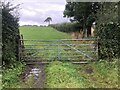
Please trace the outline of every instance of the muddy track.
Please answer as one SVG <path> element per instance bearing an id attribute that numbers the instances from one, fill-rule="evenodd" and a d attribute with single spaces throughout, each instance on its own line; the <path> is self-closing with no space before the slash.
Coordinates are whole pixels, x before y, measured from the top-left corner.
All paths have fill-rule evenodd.
<path id="1" fill-rule="evenodd" d="M 39 67 L 39 68 L 41 72 L 40 72 L 38 77 L 34 84 L 33 83 L 33 88 L 44 88 L 45 76 L 45 69 L 43 64 L 42 63 Z"/>
<path id="2" fill-rule="evenodd" d="M 27 65 L 24 70 L 22 74 L 21 73 L 21 78 L 22 80 L 25 84 L 25 87 L 36 88 L 44 88 L 45 76 L 45 65 L 44 64 L 41 64 L 37 65 Z M 28 83 L 25 83 L 27 80 L 30 75 L 33 75 L 33 79 L 32 82 L 33 82 L 30 86 L 28 81 Z"/>

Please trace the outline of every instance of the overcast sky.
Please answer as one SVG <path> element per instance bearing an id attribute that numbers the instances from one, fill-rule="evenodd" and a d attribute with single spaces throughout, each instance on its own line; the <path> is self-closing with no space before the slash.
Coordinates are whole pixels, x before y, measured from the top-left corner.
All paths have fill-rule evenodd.
<path id="1" fill-rule="evenodd" d="M 21 8 L 19 12 L 20 12 L 20 25 L 29 25 L 27 24 L 34 25 L 46 25 L 49 23 L 44 22 L 45 19 L 50 16 L 52 18 L 52 22 L 51 23 L 53 24 L 58 23 L 67 22 L 70 20 L 68 19 L 63 17 L 63 11 L 65 10 L 66 0 L 14 0 L 13 3 L 17 4 L 21 4 L 20 7 Z"/>

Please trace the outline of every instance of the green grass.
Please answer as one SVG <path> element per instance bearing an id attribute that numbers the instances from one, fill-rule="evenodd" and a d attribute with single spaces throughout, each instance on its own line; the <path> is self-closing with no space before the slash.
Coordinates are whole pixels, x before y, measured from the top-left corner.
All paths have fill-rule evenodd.
<path id="1" fill-rule="evenodd" d="M 0 90 L 2 89 L 2 74 L 0 74 Z"/>
<path id="2" fill-rule="evenodd" d="M 79 88 L 83 86 L 84 79 L 83 77 L 79 77 L 75 68 L 75 66 L 70 63 L 64 63 L 56 61 L 51 64 L 47 66 L 46 71 L 46 87 L 49 88 Z"/>
<path id="3" fill-rule="evenodd" d="M 15 62 L 17 63 L 13 62 L 15 63 L 10 67 L 8 69 L 4 69 L 4 72 L 2 74 L 2 84 L 3 86 L 1 87 L 6 88 L 16 88 L 20 87 L 19 82 L 20 82 L 20 78 L 19 77 L 22 72 L 23 68 L 23 67 L 26 65 L 20 62 Z"/>
<path id="4" fill-rule="evenodd" d="M 0 65 L 0 90 L 2 89 L 2 67 Z"/>
<path id="5" fill-rule="evenodd" d="M 34 40 L 35 39 L 39 40 L 42 39 L 46 40 L 51 39 L 63 39 L 70 38 L 70 35 L 66 34 L 67 33 L 60 32 L 56 30 L 51 27 L 40 27 L 26 26 L 21 26 L 20 29 L 20 33 L 23 35 L 24 39 L 30 39 Z"/>
<path id="6" fill-rule="evenodd" d="M 111 62 L 109 62 L 105 60 L 95 61 L 97 62 L 92 62 L 91 64 L 85 65 L 79 65 L 77 66 L 77 70 L 79 74 L 80 77 L 84 77 L 86 80 L 85 84 L 87 87 L 98 88 L 117 88 L 118 86 L 118 74 L 119 76 L 118 71 L 118 61 L 119 60 L 115 59 Z"/>
<path id="7" fill-rule="evenodd" d="M 46 87 L 51 88 L 117 88 L 118 86 L 118 73 L 117 60 L 115 60 L 112 62 L 108 62 L 104 60 L 102 60 L 100 61 L 88 64 L 72 65 L 74 64 L 63 62 L 58 62 L 56 61 L 52 63 L 46 67 Z"/>

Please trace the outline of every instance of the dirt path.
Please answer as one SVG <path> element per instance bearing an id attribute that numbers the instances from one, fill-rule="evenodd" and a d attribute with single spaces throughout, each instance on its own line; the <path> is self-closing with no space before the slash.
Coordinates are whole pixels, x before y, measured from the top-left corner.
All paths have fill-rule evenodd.
<path id="1" fill-rule="evenodd" d="M 33 88 L 44 88 L 45 77 L 45 73 L 44 66 L 42 63 L 39 67 L 40 71 L 41 71 L 36 79 L 35 83 L 33 84 Z"/>
<path id="2" fill-rule="evenodd" d="M 30 88 L 44 88 L 45 76 L 45 65 L 44 64 L 40 64 L 38 65 L 28 65 L 26 66 L 24 71 L 22 75 L 21 76 L 23 83 L 24 81 L 25 87 Z M 32 80 L 31 78 L 32 76 Z"/>

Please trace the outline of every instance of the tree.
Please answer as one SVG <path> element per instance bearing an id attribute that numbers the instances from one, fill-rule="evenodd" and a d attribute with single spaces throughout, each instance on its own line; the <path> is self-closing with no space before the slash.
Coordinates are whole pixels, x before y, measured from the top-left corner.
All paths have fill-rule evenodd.
<path id="1" fill-rule="evenodd" d="M 50 26 L 50 21 L 52 21 L 52 18 L 51 17 L 47 17 L 44 22 L 48 22 Z"/>
<path id="2" fill-rule="evenodd" d="M 64 17 L 72 18 L 74 18 L 69 20 L 74 21 L 75 21 L 79 23 L 79 25 L 83 27 L 84 36 L 87 31 L 86 30 L 86 29 L 89 28 L 89 29 L 87 30 L 91 29 L 90 30 L 92 29 L 90 28 L 89 27 L 93 26 L 92 25 L 93 22 L 95 22 L 95 13 L 97 13 L 97 9 L 99 8 L 99 3 L 93 2 L 67 2 L 64 12 Z"/>

